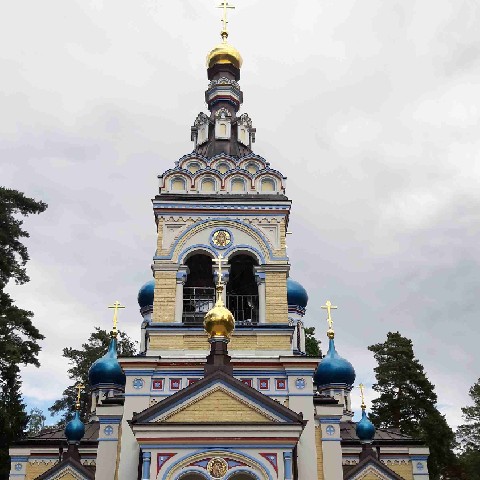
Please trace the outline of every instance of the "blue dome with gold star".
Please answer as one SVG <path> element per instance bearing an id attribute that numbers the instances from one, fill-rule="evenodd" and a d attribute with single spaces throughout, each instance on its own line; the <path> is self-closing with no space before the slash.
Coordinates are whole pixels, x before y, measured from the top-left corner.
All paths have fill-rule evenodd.
<path id="1" fill-rule="evenodd" d="M 357 423 L 356 430 L 356 434 L 359 439 L 364 443 L 371 443 L 374 438 L 376 429 L 372 422 L 369 419 L 366 413 L 365 408 L 362 408 L 362 416 L 361 420 Z"/>
<path id="2" fill-rule="evenodd" d="M 288 277 L 287 282 L 287 301 L 289 306 L 299 306 L 306 309 L 308 302 L 308 296 L 307 292 L 303 286 L 298 282 Z"/>
<path id="3" fill-rule="evenodd" d="M 85 433 L 85 427 L 83 423 L 80 418 L 78 410 L 77 412 L 76 410 L 74 418 L 71 421 L 67 423 L 64 432 L 68 442 L 79 442 L 83 437 Z"/>
<path id="4" fill-rule="evenodd" d="M 143 285 L 140 289 L 138 295 L 138 303 L 141 309 L 149 306 L 153 306 L 154 294 L 155 284 L 155 280 L 153 279 Z"/>
<path id="5" fill-rule="evenodd" d="M 355 382 L 356 374 L 354 368 L 350 362 L 339 355 L 335 348 L 334 339 L 330 337 L 329 344 L 329 349 L 325 357 L 320 362 L 314 376 L 314 380 L 317 386 L 337 384 L 344 384 L 351 386 Z"/>
<path id="6" fill-rule="evenodd" d="M 106 354 L 102 357 L 94 362 L 90 368 L 88 375 L 90 385 L 93 387 L 103 385 L 112 385 L 124 387 L 126 383 L 126 377 L 117 359 L 117 341 L 115 337 L 113 337 L 110 342 L 109 348 Z"/>

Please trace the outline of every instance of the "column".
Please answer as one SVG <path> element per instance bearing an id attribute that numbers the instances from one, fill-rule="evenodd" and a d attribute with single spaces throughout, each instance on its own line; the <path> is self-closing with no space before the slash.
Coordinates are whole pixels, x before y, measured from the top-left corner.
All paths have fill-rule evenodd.
<path id="1" fill-rule="evenodd" d="M 284 479 L 287 480 L 292 480 L 293 478 L 293 456 L 291 451 L 289 452 L 285 452 L 283 453 L 284 461 Z"/>
<path id="2" fill-rule="evenodd" d="M 176 275 L 176 288 L 175 311 L 175 323 L 182 323 L 183 319 L 183 288 L 187 279 L 189 271 L 187 266 L 181 265 Z"/>
<path id="3" fill-rule="evenodd" d="M 300 339 L 300 343 L 299 348 L 300 352 L 305 353 L 306 351 L 305 332 L 303 321 L 299 320 L 298 319 L 297 326 L 298 331 L 299 329 Z"/>
<path id="4" fill-rule="evenodd" d="M 265 286 L 265 273 L 257 267 L 254 267 L 255 276 L 257 283 L 258 288 L 259 310 L 259 323 L 265 323 L 265 295 L 266 291 Z"/>
<path id="5" fill-rule="evenodd" d="M 150 474 L 151 456 L 151 452 L 148 452 L 142 451 L 142 480 L 150 480 Z"/>

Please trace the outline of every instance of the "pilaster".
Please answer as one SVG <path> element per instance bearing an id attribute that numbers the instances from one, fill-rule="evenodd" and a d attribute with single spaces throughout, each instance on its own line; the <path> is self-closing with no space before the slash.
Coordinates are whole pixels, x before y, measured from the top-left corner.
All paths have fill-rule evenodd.
<path id="1" fill-rule="evenodd" d="M 154 263 L 152 267 L 155 279 L 154 305 L 152 319 L 152 323 L 173 323 L 175 319 L 176 307 L 176 295 L 178 264 L 174 263 Z"/>
<path id="2" fill-rule="evenodd" d="M 288 323 L 287 285 L 287 277 L 290 266 L 287 264 L 281 264 L 277 265 L 264 265 L 265 275 L 265 298 L 266 304 L 265 308 L 266 312 L 265 316 L 266 320 L 266 323 Z"/>

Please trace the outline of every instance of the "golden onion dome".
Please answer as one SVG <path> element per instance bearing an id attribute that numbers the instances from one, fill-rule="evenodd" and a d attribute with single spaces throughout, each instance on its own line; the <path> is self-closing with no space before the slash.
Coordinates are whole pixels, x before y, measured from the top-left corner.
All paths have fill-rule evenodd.
<path id="1" fill-rule="evenodd" d="M 229 339 L 235 327 L 235 321 L 232 313 L 225 307 L 221 298 L 221 294 L 223 290 L 223 285 L 217 285 L 217 300 L 214 307 L 208 311 L 204 318 L 204 328 L 210 338 L 222 337 Z"/>
<path id="2" fill-rule="evenodd" d="M 231 64 L 238 69 L 240 69 L 242 65 L 243 61 L 241 56 L 238 50 L 231 45 L 225 41 L 214 47 L 208 55 L 206 60 L 207 68 L 211 68 L 213 66 L 217 64 Z"/>

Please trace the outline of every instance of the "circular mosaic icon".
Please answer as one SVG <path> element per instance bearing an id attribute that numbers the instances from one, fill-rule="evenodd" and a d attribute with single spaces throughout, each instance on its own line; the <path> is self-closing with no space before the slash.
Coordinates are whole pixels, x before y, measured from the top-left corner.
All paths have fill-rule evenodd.
<path id="1" fill-rule="evenodd" d="M 213 233 L 212 239 L 212 243 L 216 246 L 221 248 L 225 248 L 231 243 L 232 239 L 231 240 L 231 235 L 228 231 L 224 230 L 218 230 Z"/>
<path id="2" fill-rule="evenodd" d="M 416 465 L 416 467 L 418 471 L 422 471 L 424 470 L 424 466 L 423 463 L 419 462 Z"/>
<path id="3" fill-rule="evenodd" d="M 227 462 L 222 458 L 212 458 L 209 462 L 207 466 L 207 471 L 213 478 L 218 479 L 223 478 L 227 472 L 228 468 Z"/>
<path id="4" fill-rule="evenodd" d="M 22 468 L 22 464 L 20 463 L 16 463 L 14 468 L 15 468 L 16 471 L 20 471 Z"/>
<path id="5" fill-rule="evenodd" d="M 144 385 L 144 380 L 140 378 L 135 378 L 132 383 L 134 388 L 137 389 L 142 389 Z"/>
<path id="6" fill-rule="evenodd" d="M 296 380 L 295 384 L 298 390 L 299 389 L 304 389 L 306 386 L 306 382 L 304 378 L 300 378 Z"/>
<path id="7" fill-rule="evenodd" d="M 331 436 L 334 435 L 335 431 L 335 427 L 333 425 L 329 425 L 326 427 L 326 431 L 327 435 Z"/>
<path id="8" fill-rule="evenodd" d="M 104 429 L 104 434 L 108 436 L 111 436 L 113 433 L 113 427 L 111 425 L 107 425 Z"/>

